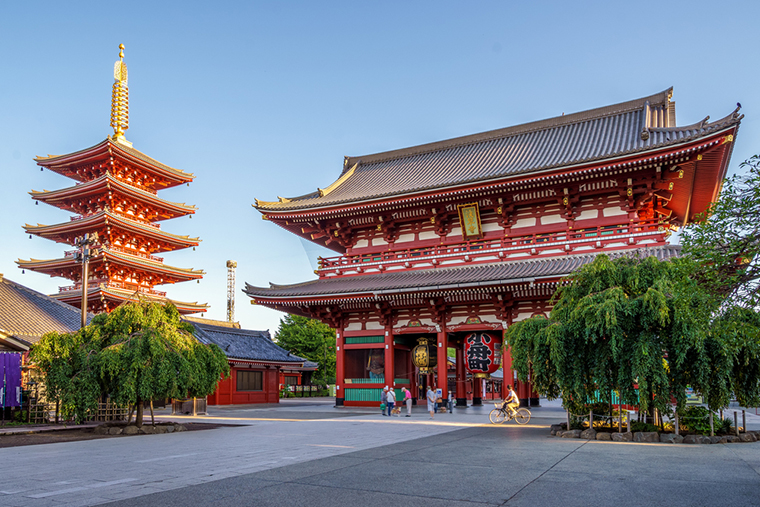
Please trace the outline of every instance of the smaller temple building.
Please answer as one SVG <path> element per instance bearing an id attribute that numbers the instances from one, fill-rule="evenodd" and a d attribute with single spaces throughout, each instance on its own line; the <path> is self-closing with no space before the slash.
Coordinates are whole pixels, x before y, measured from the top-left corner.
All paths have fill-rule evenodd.
<path id="1" fill-rule="evenodd" d="M 202 343 L 218 345 L 227 355 L 230 367 L 230 376 L 220 381 L 216 392 L 207 397 L 207 405 L 221 405 L 267 403 L 278 403 L 282 376 L 297 376 L 299 382 L 303 374 L 316 370 L 318 365 L 291 353 L 274 343 L 268 330 L 264 331 L 241 329 L 238 323 L 199 318 L 185 317 L 195 328 L 195 335 Z"/>
<path id="2" fill-rule="evenodd" d="M 59 301 L 51 297 L 33 290 L 9 279 L 0 274 L 0 352 L 17 352 L 23 354 L 29 351 L 30 347 L 41 339 L 44 334 L 51 332 L 67 333 L 76 331 L 80 328 L 81 318 L 79 309 Z M 90 314 L 88 320 L 92 318 Z"/>

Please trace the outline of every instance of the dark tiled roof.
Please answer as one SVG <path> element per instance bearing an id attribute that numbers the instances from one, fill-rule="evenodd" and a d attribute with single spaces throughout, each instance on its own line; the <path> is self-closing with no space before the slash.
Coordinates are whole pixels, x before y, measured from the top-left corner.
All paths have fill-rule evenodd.
<path id="1" fill-rule="evenodd" d="M 587 111 L 464 137 L 398 150 L 360 157 L 346 157 L 341 178 L 328 188 L 329 192 L 321 191 L 273 203 L 257 201 L 257 208 L 263 211 L 282 211 L 307 209 L 449 187 L 464 184 L 501 179 L 617 157 L 678 144 L 705 136 L 739 122 L 742 118 L 737 112 L 710 124 L 706 120 L 684 127 L 675 127 L 675 105 L 670 101 L 671 89 L 651 96 Z"/>
<path id="2" fill-rule="evenodd" d="M 29 344 L 37 342 L 45 334 L 53 331 L 62 332 L 71 332 L 79 330 L 81 321 L 81 311 L 77 308 L 64 303 L 5 278 L 0 275 L 0 333 L 20 339 Z M 92 318 L 91 314 L 88 319 Z"/>
<path id="3" fill-rule="evenodd" d="M 325 278 L 293 285 L 273 285 L 269 288 L 261 288 L 246 284 L 245 293 L 254 298 L 289 298 L 323 296 L 417 292 L 522 283 L 543 278 L 555 278 L 567 275 L 591 261 L 600 253 L 605 253 L 613 258 L 628 255 L 653 255 L 662 260 L 680 255 L 680 246 L 663 246 L 648 249 L 626 250 L 614 252 L 601 252 L 521 261 L 503 262 L 464 267 L 429 269 L 343 277 Z"/>
<path id="4" fill-rule="evenodd" d="M 228 358 L 237 359 L 284 363 L 291 363 L 296 366 L 301 366 L 306 359 L 294 355 L 275 344 L 271 339 L 269 331 L 260 331 L 241 329 L 224 326 L 211 325 L 198 322 L 199 318 L 188 321 L 196 328 L 196 337 L 202 342 L 208 344 L 212 343 L 217 345 L 224 351 Z"/>

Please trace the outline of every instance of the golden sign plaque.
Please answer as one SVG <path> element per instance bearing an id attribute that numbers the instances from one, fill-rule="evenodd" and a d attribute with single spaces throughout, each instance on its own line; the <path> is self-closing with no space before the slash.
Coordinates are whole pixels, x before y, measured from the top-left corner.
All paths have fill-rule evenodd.
<path id="1" fill-rule="evenodd" d="M 483 234 L 482 230 L 478 204 L 476 203 L 458 205 L 459 218 L 462 229 L 463 240 L 470 240 L 482 238 Z"/>

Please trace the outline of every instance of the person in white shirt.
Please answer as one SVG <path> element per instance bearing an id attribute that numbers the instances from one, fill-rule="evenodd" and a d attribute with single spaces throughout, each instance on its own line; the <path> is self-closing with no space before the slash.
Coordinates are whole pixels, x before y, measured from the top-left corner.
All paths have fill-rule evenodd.
<path id="1" fill-rule="evenodd" d="M 512 416 L 520 405 L 520 401 L 517 395 L 513 389 L 511 385 L 507 385 L 508 394 L 504 401 Z"/>
<path id="2" fill-rule="evenodd" d="M 395 393 L 394 389 L 390 389 L 388 390 L 387 399 L 387 410 L 388 416 L 391 416 L 392 409 L 394 408 L 395 402 Z"/>

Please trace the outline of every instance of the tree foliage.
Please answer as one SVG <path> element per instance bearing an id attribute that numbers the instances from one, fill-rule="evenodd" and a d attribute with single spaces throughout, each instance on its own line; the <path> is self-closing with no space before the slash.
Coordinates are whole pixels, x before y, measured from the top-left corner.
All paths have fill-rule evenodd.
<path id="1" fill-rule="evenodd" d="M 218 346 L 201 344 L 192 336 L 193 326 L 181 321 L 176 306 L 139 302 L 124 304 L 110 313 L 97 315 L 89 325 L 75 333 L 64 334 L 52 333 L 46 335 L 31 349 L 31 360 L 40 370 L 49 396 L 60 402 L 62 415 L 81 421 L 96 411 L 98 400 L 106 394 L 117 404 L 137 406 L 137 424 L 142 425 L 142 402 L 162 398 L 202 397 L 214 392 L 221 377 L 230 373 L 225 354 Z"/>
<path id="2" fill-rule="evenodd" d="M 738 305 L 754 309 L 760 302 L 760 189 L 760 156 L 756 155 L 739 166 L 746 174 L 734 176 L 725 180 L 719 200 L 711 205 L 707 211 L 696 218 L 695 223 L 683 230 L 681 241 L 685 253 L 695 259 L 701 267 L 698 274 L 704 284 L 730 305 Z"/>
<path id="3" fill-rule="evenodd" d="M 275 336 L 275 340 L 280 346 L 296 355 L 318 363 L 319 367 L 314 377 L 317 382 L 324 383 L 334 382 L 336 367 L 336 352 L 335 331 L 327 325 L 316 320 L 296 315 L 286 315 L 281 321 Z"/>
<path id="4" fill-rule="evenodd" d="M 687 385 L 703 394 L 712 408 L 726 406 L 732 393 L 745 403 L 757 402 L 760 377 L 757 366 L 760 323 L 754 311 L 744 309 L 733 312 L 716 313 L 716 298 L 701 285 L 699 274 L 703 267 L 689 258 L 660 261 L 654 257 L 643 258 L 623 257 L 612 260 L 605 255 L 600 255 L 593 261 L 572 274 L 554 296 L 554 306 L 548 318 L 538 316 L 515 324 L 507 331 L 507 339 L 512 351 L 513 365 L 522 381 L 530 374 L 534 389 L 552 398 L 562 396 L 565 406 L 574 411 L 599 396 L 608 401 L 612 391 L 618 392 L 623 403 L 641 406 L 642 411 L 654 408 L 666 411 L 674 397 L 679 407 L 684 407 Z"/>

